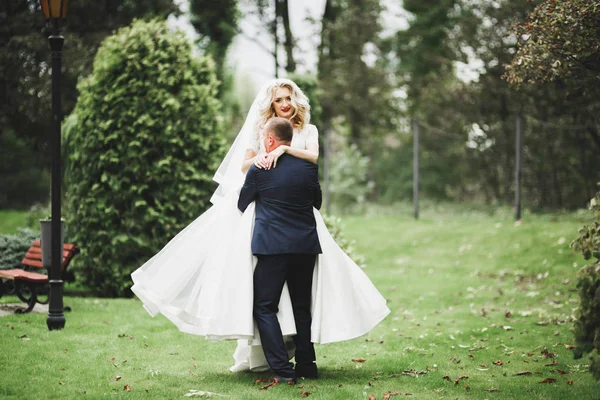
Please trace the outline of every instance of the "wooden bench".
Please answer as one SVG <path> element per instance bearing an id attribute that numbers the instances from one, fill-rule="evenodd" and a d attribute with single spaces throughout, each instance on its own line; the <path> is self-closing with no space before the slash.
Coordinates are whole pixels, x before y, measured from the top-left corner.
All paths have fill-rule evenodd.
<path id="1" fill-rule="evenodd" d="M 24 268 L 22 269 L 0 270 L 0 297 L 4 294 L 14 294 L 18 296 L 21 301 L 27 303 L 27 308 L 17 310 L 16 313 L 28 313 L 33 309 L 36 303 L 47 304 L 49 290 L 48 275 L 33 271 L 38 271 L 43 268 L 41 256 L 42 256 L 40 241 L 34 241 L 21 263 Z M 74 276 L 71 271 L 67 271 L 68 266 L 73 257 L 79 254 L 80 250 L 75 244 L 64 244 L 63 251 L 63 261 L 61 267 L 62 280 L 65 282 L 74 282 Z M 40 296 L 47 296 L 41 300 Z"/>

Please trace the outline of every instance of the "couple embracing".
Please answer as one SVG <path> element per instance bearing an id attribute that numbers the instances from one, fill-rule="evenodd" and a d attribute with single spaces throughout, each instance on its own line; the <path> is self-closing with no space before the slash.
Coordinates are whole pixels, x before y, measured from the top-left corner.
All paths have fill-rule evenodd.
<path id="1" fill-rule="evenodd" d="M 329 343 L 352 339 L 368 332 L 390 312 L 384 299 L 364 273 L 335 242 L 320 215 L 321 193 L 317 177 L 318 131 L 310 122 L 310 106 L 306 97 L 293 81 L 278 78 L 260 90 L 249 112 L 245 123 L 214 177 L 219 186 L 211 198 L 212 206 L 176 236 L 157 254 L 132 274 L 133 290 L 152 316 L 162 313 L 182 331 L 214 340 L 238 339 L 232 370 L 273 371 L 279 381 L 293 382 L 296 376 L 317 378 L 314 343 Z M 289 361 L 295 356 L 296 367 Z"/>

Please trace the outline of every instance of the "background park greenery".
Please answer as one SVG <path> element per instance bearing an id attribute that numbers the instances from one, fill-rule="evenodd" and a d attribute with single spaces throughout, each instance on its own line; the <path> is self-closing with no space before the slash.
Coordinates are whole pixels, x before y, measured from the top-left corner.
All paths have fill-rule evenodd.
<path id="1" fill-rule="evenodd" d="M 594 389 L 590 376 L 578 373 L 587 369 L 587 357 L 573 362 L 564 344 L 577 344 L 576 354 L 599 348 L 600 235 L 591 215 L 576 210 L 587 207 L 600 181 L 600 48 L 596 40 L 600 23 L 600 1 L 405 0 L 402 4 L 408 26 L 383 29 L 387 2 L 376 0 L 326 0 L 321 15 L 312 22 L 319 34 L 317 71 L 312 75 L 298 75 L 302 53 L 291 31 L 288 0 L 252 0 L 243 4 L 267 30 L 279 51 L 279 72 L 294 79 L 308 93 L 321 136 L 321 162 L 328 152 L 328 211 L 345 214 L 347 237 L 356 240 L 355 249 L 366 257 L 369 275 L 390 300 L 395 313 L 368 340 L 323 347 L 325 380 L 308 388 L 335 399 L 393 391 L 398 377 L 408 391 L 429 398 L 469 395 L 493 396 L 483 390 L 500 386 L 504 396 L 548 397 L 551 389 L 563 398 L 589 395 Z M 181 12 L 172 0 L 73 3 L 69 9 L 63 75 L 64 214 L 68 221 L 67 240 L 77 242 L 85 251 L 73 261 L 79 288 L 103 297 L 130 296 L 128 275 L 208 206 L 213 172 L 244 117 L 248 105 L 247 84 L 237 82 L 226 55 L 240 28 L 242 1 L 189 0 L 189 17 L 200 38 L 194 43 L 168 28 L 164 18 Z M 50 58 L 37 0 L 16 0 L 0 11 L 5 20 L 0 29 L 0 86 L 4 100 L 0 105 L 0 234 L 0 268 L 13 268 L 36 233 L 35 219 L 47 214 L 49 180 Z M 67 323 L 78 330 L 57 333 L 65 342 L 61 354 L 43 352 L 48 370 L 77 350 L 74 361 L 94 356 L 97 364 L 113 359 L 106 367 L 127 369 L 132 381 L 162 396 L 181 396 L 181 373 L 189 375 L 190 387 L 230 394 L 247 391 L 249 398 L 260 395 L 243 374 L 232 378 L 225 372 L 231 345 L 185 340 L 164 320 L 148 321 L 136 301 L 73 299 L 76 311 Z M 22 359 L 37 357 L 49 338 L 39 316 L 10 316 L 1 335 L 19 345 Z M 100 395 L 122 389 L 122 380 L 83 368 L 59 385 L 53 395 L 88 392 Z M 509 207 L 514 197 L 515 123 L 518 115 L 524 124 L 523 175 L 524 224 L 512 226 Z M 409 221 L 407 201 L 412 197 L 413 124 L 420 125 L 421 193 L 427 205 L 421 222 Z M 30 385 L 1 387 L 9 397 L 23 392 L 32 397 L 49 389 L 50 381 L 32 376 Z M 261 396 L 299 395 L 290 388 L 272 388 Z M 342 362 L 348 353 L 364 351 L 365 363 Z M 567 247 L 585 221 L 574 247 L 588 259 L 589 266 Z M 478 66 L 476 75 L 459 78 L 458 70 L 466 64 Z M 177 356 L 161 370 L 147 363 Z M 190 358 L 213 360 L 211 365 L 188 366 Z M 341 220 L 329 216 L 330 229 L 341 233 Z M 101 349 L 81 348 L 84 338 L 103 345 Z M 544 349 L 559 355 L 559 366 L 544 366 L 552 363 Z M 180 350 L 155 349 L 154 343 L 171 343 Z M 470 376 L 455 385 L 440 377 Z M 577 343 L 569 332 L 576 318 Z M 101 385 L 76 390 L 94 379 Z M 537 384 L 556 375 L 557 383 Z M 428 373 L 411 378 L 410 369 Z M 345 240 L 343 247 L 351 253 L 353 246 Z M 155 338 L 140 332 L 156 330 Z M 582 294 L 578 304 L 575 283 Z"/>

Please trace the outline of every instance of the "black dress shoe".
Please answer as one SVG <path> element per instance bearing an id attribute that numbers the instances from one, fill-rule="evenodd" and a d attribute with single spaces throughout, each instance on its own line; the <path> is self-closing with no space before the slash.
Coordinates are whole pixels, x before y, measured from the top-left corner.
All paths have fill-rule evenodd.
<path id="1" fill-rule="evenodd" d="M 296 383 L 296 378 L 294 377 L 289 377 L 276 376 L 273 378 L 278 384 L 282 384 L 295 385 Z"/>
<path id="2" fill-rule="evenodd" d="M 296 378 L 300 378 L 317 379 L 318 377 L 318 370 L 316 364 L 302 365 L 296 364 L 295 370 L 295 374 Z"/>

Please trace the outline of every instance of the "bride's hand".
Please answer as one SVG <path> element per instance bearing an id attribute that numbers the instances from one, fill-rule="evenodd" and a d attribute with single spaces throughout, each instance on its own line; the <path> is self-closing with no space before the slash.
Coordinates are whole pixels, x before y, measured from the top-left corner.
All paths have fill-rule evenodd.
<path id="1" fill-rule="evenodd" d="M 273 150 L 266 155 L 266 159 L 267 169 L 271 169 L 271 165 L 275 168 L 279 157 L 286 152 L 288 146 L 284 145 L 282 145 L 277 148 Z"/>
<path id="2" fill-rule="evenodd" d="M 253 159 L 253 163 L 257 168 L 262 169 L 268 169 L 269 164 L 267 162 L 267 154 L 259 154 L 261 155 L 256 155 Z"/>

